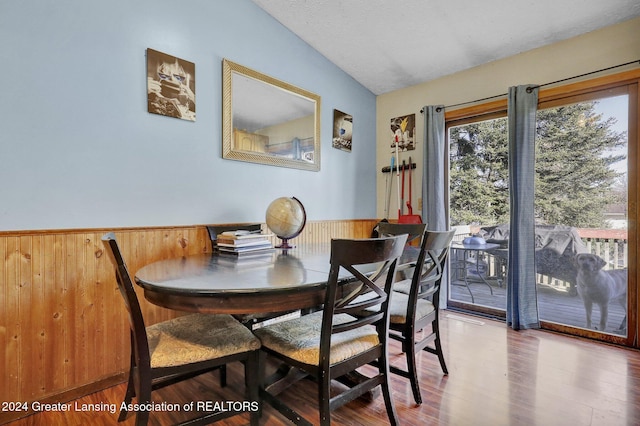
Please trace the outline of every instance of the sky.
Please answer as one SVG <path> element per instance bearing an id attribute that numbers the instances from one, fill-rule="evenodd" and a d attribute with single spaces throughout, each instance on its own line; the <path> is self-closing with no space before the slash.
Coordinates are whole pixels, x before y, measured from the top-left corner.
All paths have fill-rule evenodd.
<path id="1" fill-rule="evenodd" d="M 610 117 L 616 118 L 617 122 L 613 127 L 613 130 L 617 132 L 625 132 L 628 136 L 628 95 L 622 95 L 618 96 L 606 98 L 598 100 L 595 108 L 597 113 L 602 113 L 605 120 Z M 625 160 L 612 165 L 617 171 L 627 173 L 627 161 Z M 616 151 L 612 151 L 612 153 L 626 153 L 627 149 L 626 146 Z"/>

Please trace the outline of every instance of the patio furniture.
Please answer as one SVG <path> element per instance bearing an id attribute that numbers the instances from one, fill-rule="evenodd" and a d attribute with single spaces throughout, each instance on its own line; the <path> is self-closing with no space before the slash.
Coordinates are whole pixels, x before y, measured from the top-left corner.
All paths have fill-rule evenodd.
<path id="1" fill-rule="evenodd" d="M 536 266 L 537 273 L 549 276 L 570 283 L 570 295 L 577 295 L 576 284 L 577 271 L 573 263 L 573 259 L 577 253 L 587 253 L 587 248 L 580 237 L 576 228 L 562 225 L 536 225 L 535 230 Z M 500 244 L 501 248 L 486 251 L 506 263 L 508 256 L 509 224 L 500 225 L 481 228 L 478 235 L 484 238 L 486 242 Z"/>
<path id="2" fill-rule="evenodd" d="M 453 252 L 451 264 L 451 270 L 456 273 L 458 280 L 452 281 L 452 285 L 460 285 L 465 286 L 471 297 L 471 303 L 475 303 L 475 298 L 469 283 L 481 283 L 485 285 L 489 288 L 491 295 L 493 295 L 493 289 L 485 277 L 487 266 L 483 259 L 486 257 L 483 253 L 488 253 L 495 256 L 497 251 L 501 248 L 500 244 L 491 243 L 479 244 L 466 244 L 462 242 L 455 242 L 450 246 Z M 498 279 L 499 286 L 503 280 Z"/>

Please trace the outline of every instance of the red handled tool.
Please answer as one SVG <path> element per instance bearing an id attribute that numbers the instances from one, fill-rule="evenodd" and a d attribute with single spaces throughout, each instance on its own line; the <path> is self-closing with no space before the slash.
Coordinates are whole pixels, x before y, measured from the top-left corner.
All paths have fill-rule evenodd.
<path id="1" fill-rule="evenodd" d="M 405 172 L 406 164 L 404 160 L 402 162 L 402 168 L 401 185 L 402 189 L 401 194 L 401 200 L 399 210 L 400 208 L 400 214 L 401 216 L 404 212 L 404 208 L 405 200 L 404 202 L 405 186 Z"/>
<path id="2" fill-rule="evenodd" d="M 410 156 L 409 158 L 409 177 L 408 200 L 406 204 L 408 211 L 408 215 L 399 215 L 399 223 L 419 224 L 423 222 L 420 215 L 414 215 L 412 211 L 412 174 L 413 164 Z M 403 166 L 403 193 L 402 197 L 404 201 L 404 163 Z"/>

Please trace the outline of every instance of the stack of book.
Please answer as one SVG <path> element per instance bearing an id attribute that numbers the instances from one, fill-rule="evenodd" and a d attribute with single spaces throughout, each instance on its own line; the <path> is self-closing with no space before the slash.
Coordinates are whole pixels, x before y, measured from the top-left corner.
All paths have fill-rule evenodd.
<path id="1" fill-rule="evenodd" d="M 249 254 L 258 254 L 273 251 L 273 245 L 270 239 L 271 234 L 265 234 L 241 230 L 237 231 L 227 231 L 217 235 L 216 240 L 216 249 L 222 254 L 232 254 L 236 255 Z"/>

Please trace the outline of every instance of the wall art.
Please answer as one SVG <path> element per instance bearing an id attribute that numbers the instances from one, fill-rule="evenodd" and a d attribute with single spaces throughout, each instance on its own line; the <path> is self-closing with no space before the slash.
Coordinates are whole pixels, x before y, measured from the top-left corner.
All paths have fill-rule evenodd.
<path id="1" fill-rule="evenodd" d="M 407 151 L 415 149 L 415 143 L 414 139 L 415 131 L 415 114 L 408 115 L 394 118 L 392 118 L 390 122 L 390 145 L 394 150 L 396 147 L 396 142 L 400 151 Z"/>
<path id="2" fill-rule="evenodd" d="M 349 152 L 352 150 L 352 130 L 353 120 L 352 115 L 342 112 L 334 108 L 333 134 L 332 145 L 334 148 Z"/>
<path id="3" fill-rule="evenodd" d="M 151 49 L 147 49 L 147 81 L 148 103 L 148 112 L 191 121 L 195 121 L 196 115 L 195 92 L 195 64 L 191 62 Z"/>

